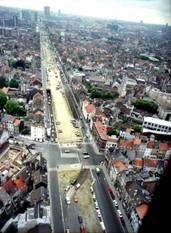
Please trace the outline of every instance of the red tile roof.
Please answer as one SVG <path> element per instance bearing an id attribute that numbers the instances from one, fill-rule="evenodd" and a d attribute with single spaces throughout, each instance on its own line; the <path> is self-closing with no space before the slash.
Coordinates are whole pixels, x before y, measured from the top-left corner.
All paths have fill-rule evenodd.
<path id="1" fill-rule="evenodd" d="M 118 161 L 114 161 L 113 165 L 120 171 L 128 170 L 127 169 L 127 165 L 123 162 L 125 161 L 119 160 Z"/>
<path id="2" fill-rule="evenodd" d="M 99 135 L 102 140 L 107 140 L 107 128 L 101 123 L 103 122 L 97 121 L 96 120 L 95 125 L 96 129 Z"/>
<path id="3" fill-rule="evenodd" d="M 120 143 L 120 147 L 126 149 L 132 149 L 134 144 L 134 142 L 133 141 L 125 140 L 121 140 Z"/>
<path id="4" fill-rule="evenodd" d="M 158 161 L 157 159 L 144 159 L 144 166 L 148 167 L 155 168 L 157 167 Z"/>
<path id="5" fill-rule="evenodd" d="M 143 160 L 141 159 L 134 159 L 132 162 L 133 166 L 135 166 L 141 168 L 143 167 Z"/>
<path id="6" fill-rule="evenodd" d="M 19 126 L 21 122 L 21 120 L 17 119 L 16 119 L 14 123 L 14 126 Z"/>
<path id="7" fill-rule="evenodd" d="M 145 217 L 145 216 L 148 210 L 148 205 L 146 204 L 142 204 L 138 206 L 137 205 L 136 210 L 141 220 L 142 219 Z"/>
<path id="8" fill-rule="evenodd" d="M 166 151 L 169 149 L 169 145 L 166 143 L 160 143 L 159 146 L 159 150 Z"/>
<path id="9" fill-rule="evenodd" d="M 2 187 L 9 193 L 12 193 L 13 191 L 13 194 L 16 190 L 17 189 L 15 184 L 12 179 L 10 179 L 4 183 Z"/>
<path id="10" fill-rule="evenodd" d="M 95 112 L 96 109 L 94 105 L 92 104 L 88 104 L 85 108 L 85 109 L 87 113 L 91 113 Z"/>
<path id="11" fill-rule="evenodd" d="M 19 178 L 20 179 L 15 179 L 14 182 L 18 189 L 23 190 L 26 186 L 26 184 L 24 180 Z"/>

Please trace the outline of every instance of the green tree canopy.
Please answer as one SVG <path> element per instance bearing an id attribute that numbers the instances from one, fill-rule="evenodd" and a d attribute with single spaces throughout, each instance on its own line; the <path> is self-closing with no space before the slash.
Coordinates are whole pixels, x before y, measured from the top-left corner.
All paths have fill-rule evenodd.
<path id="1" fill-rule="evenodd" d="M 135 125 L 132 126 L 132 127 L 135 133 L 136 132 L 142 132 L 142 126 L 137 124 Z"/>
<path id="2" fill-rule="evenodd" d="M 10 65 L 15 68 L 18 68 L 19 67 L 23 69 L 24 71 L 26 67 L 26 64 L 24 60 L 20 60 L 14 61 L 14 60 L 10 62 Z"/>
<path id="3" fill-rule="evenodd" d="M 109 136 L 115 135 L 118 136 L 119 134 L 119 130 L 117 129 L 109 129 L 107 133 Z"/>
<path id="4" fill-rule="evenodd" d="M 2 88 L 8 86 L 5 78 L 6 77 L 0 76 L 0 88 Z"/>
<path id="5" fill-rule="evenodd" d="M 19 116 L 23 116 L 26 115 L 26 111 L 24 106 L 18 103 L 17 101 L 13 100 L 8 100 L 6 103 L 5 108 L 8 114 Z"/>
<path id="6" fill-rule="evenodd" d="M 7 98 L 5 94 L 1 91 L 0 92 L 0 110 L 4 110 L 3 109 L 7 101 Z"/>
<path id="7" fill-rule="evenodd" d="M 17 79 L 12 78 L 9 83 L 9 86 L 12 88 L 18 88 L 19 86 L 19 81 L 15 80 Z"/>
<path id="8" fill-rule="evenodd" d="M 134 101 L 132 103 L 136 108 L 147 111 L 153 113 L 157 113 L 158 108 L 158 104 L 153 101 L 143 100 L 145 99 L 142 99 Z"/>

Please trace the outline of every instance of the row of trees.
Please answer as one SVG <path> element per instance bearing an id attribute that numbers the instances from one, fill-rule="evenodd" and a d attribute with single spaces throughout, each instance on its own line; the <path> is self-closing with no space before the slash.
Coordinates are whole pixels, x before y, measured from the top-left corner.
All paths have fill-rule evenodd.
<path id="1" fill-rule="evenodd" d="M 0 76 L 0 88 L 6 87 L 10 86 L 8 87 L 14 88 L 18 88 L 19 86 L 19 81 L 14 78 L 12 78 L 8 83 L 7 80 L 2 76 Z"/>
<path id="2" fill-rule="evenodd" d="M 0 91 L 0 110 L 3 111 L 5 109 L 7 113 L 12 115 L 19 116 L 25 116 L 26 114 L 26 110 L 24 104 L 11 99 L 7 99 L 7 97 L 4 93 Z"/>
<path id="3" fill-rule="evenodd" d="M 155 113 L 153 114 L 157 113 L 158 108 L 158 104 L 153 101 L 143 100 L 145 99 L 139 99 L 141 100 L 132 101 L 132 103 L 136 108 L 150 112 L 151 113 Z"/>
<path id="4" fill-rule="evenodd" d="M 111 92 L 107 91 L 109 92 L 104 92 L 100 90 L 99 90 L 94 86 L 88 82 L 86 83 L 86 87 L 89 93 L 90 93 L 90 97 L 93 98 L 100 98 L 104 100 L 113 99 L 114 97 L 114 96 Z"/>

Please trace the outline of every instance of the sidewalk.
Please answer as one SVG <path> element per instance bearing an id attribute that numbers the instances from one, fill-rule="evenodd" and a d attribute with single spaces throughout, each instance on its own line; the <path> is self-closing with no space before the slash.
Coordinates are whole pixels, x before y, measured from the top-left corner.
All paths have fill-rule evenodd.
<path id="1" fill-rule="evenodd" d="M 118 202 L 119 208 L 121 211 L 122 212 L 125 224 L 125 229 L 126 227 L 127 232 L 131 233 L 134 232 L 130 224 L 130 222 L 126 214 L 125 215 L 125 210 L 124 210 L 120 201 L 116 193 L 116 191 L 114 187 L 114 185 L 109 176 L 106 168 L 105 165 L 101 165 L 101 167 L 103 171 L 107 182 L 111 188 L 115 196 L 116 201 Z"/>
<path id="2" fill-rule="evenodd" d="M 100 153 L 97 145 L 94 140 L 94 138 L 89 128 L 89 126 L 87 126 L 89 136 L 90 142 L 93 148 L 95 153 L 100 155 L 103 153 Z"/>

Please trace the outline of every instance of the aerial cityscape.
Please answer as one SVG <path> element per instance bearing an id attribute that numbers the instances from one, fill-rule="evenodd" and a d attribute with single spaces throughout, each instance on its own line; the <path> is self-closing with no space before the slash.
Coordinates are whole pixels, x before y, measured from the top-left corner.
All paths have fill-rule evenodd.
<path id="1" fill-rule="evenodd" d="M 147 21 L 143 18 L 137 22 L 115 19 L 85 16 L 70 14 L 46 5 L 41 10 L 21 8 L 17 5 L 4 5 L 0 0 L 0 48 L 0 233 L 132 233 L 138 233 L 149 210 L 157 188 L 168 166 L 171 155 L 171 30 L 170 21 L 166 21 L 168 16 L 162 21 L 156 23 Z"/>

